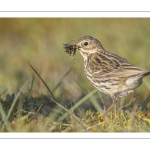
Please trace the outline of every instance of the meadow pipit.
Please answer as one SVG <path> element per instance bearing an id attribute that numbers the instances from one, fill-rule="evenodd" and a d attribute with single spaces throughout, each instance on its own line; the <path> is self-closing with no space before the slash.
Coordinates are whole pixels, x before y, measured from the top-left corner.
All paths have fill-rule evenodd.
<path id="1" fill-rule="evenodd" d="M 64 48 L 65 48 L 67 53 L 72 54 L 70 53 L 74 52 L 74 56 L 77 49 L 83 57 L 84 59 L 84 70 L 86 74 L 88 79 L 90 80 L 94 87 L 95 87 L 102 92 L 103 92 L 111 96 L 114 102 L 116 103 L 117 99 L 117 97 L 120 97 L 125 96 L 132 92 L 136 88 L 142 84 L 142 78 L 150 74 L 150 70 L 144 69 L 137 67 L 130 63 L 125 59 L 115 54 L 109 52 L 105 50 L 100 42 L 96 39 L 90 36 L 84 36 L 77 41 L 75 45 L 64 44 Z"/>

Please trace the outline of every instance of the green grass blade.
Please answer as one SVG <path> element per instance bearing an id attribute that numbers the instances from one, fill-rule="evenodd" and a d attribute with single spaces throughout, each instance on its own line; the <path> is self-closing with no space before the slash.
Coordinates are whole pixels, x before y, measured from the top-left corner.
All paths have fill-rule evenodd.
<path id="1" fill-rule="evenodd" d="M 57 84 L 53 90 L 54 93 L 56 90 L 61 84 L 64 78 L 72 71 L 73 67 L 71 67 L 64 75 Z"/>
<path id="2" fill-rule="evenodd" d="M 38 73 L 32 66 L 29 62 L 28 62 L 30 66 L 38 76 L 46 87 L 49 92 L 50 93 L 52 97 L 50 97 L 53 102 L 55 102 L 55 103 L 66 111 L 68 111 L 68 110 L 57 102 L 55 97 L 52 92 L 48 86 Z"/>
<path id="3" fill-rule="evenodd" d="M 20 92 L 21 93 L 28 82 L 27 80 L 24 84 L 19 90 L 16 96 L 15 97 L 15 98 L 9 110 L 7 115 L 6 120 L 8 120 L 13 109 L 17 101 L 19 96 L 20 96 Z"/>
<path id="4" fill-rule="evenodd" d="M 7 89 L 3 91 L 0 95 L 1 97 L 7 90 Z"/>
<path id="5" fill-rule="evenodd" d="M 1 132 L 3 132 L 4 128 L 3 126 L 5 125 L 6 129 L 10 132 L 12 131 L 8 124 L 8 120 L 7 122 L 5 111 L 4 111 L 2 106 L 0 102 L 0 112 L 2 119 L 2 120 L 4 124 L 1 129 Z"/>
<path id="6" fill-rule="evenodd" d="M 77 107 L 78 109 L 78 105 L 79 106 L 87 100 L 94 94 L 97 92 L 97 89 L 95 89 L 92 91 L 84 97 L 72 107 L 62 116 L 57 120 L 57 123 L 59 123 L 65 119 L 67 116 L 68 118 L 68 115 L 72 114 L 72 113 Z M 50 131 L 53 131 L 56 127 L 58 125 L 53 125 L 50 129 Z M 74 117 L 79 121 L 79 120 L 75 115 Z M 86 126 L 85 124 L 84 126 Z"/>
<path id="7" fill-rule="evenodd" d="M 35 79 L 34 76 L 33 76 L 31 84 L 29 91 L 28 96 L 30 96 L 33 86 L 34 80 Z"/>
<path id="8" fill-rule="evenodd" d="M 91 102 L 95 108 L 98 112 L 103 112 L 103 110 L 98 103 L 99 102 L 95 99 L 91 97 L 90 98 Z M 85 94 L 88 94 L 88 91 L 85 91 L 78 81 L 75 79 L 74 80 Z"/>
<path id="9" fill-rule="evenodd" d="M 38 76 L 46 87 L 49 92 L 54 100 L 56 100 L 56 99 L 52 92 L 45 82 L 38 73 L 32 66 L 29 62 L 28 62 L 30 66 Z"/>
<path id="10" fill-rule="evenodd" d="M 140 110 L 141 110 L 145 107 L 150 100 L 150 96 L 146 98 L 142 104 L 141 103 Z"/>
<path id="11" fill-rule="evenodd" d="M 92 91 L 84 97 L 79 101 L 65 113 L 62 117 L 58 119 L 58 123 L 59 122 L 63 120 L 71 113 L 77 108 L 79 107 L 77 106 L 79 106 L 87 100 L 94 94 L 97 92 L 97 89 L 95 89 Z"/>
<path id="12" fill-rule="evenodd" d="M 19 90 L 16 96 L 15 97 L 15 98 L 9 110 L 5 120 L 6 122 L 7 124 L 7 122 L 14 107 L 17 101 L 19 96 L 20 96 L 20 94 L 26 85 L 28 81 L 27 80 L 24 84 Z M 5 126 L 2 126 L 2 132 L 4 130 Z"/>
<path id="13" fill-rule="evenodd" d="M 93 105 L 97 111 L 98 112 L 99 112 L 103 113 L 104 111 L 101 107 L 98 102 L 98 100 L 91 98 L 90 99 Z"/>
<path id="14" fill-rule="evenodd" d="M 76 79 L 73 78 L 73 79 L 81 89 L 85 94 L 89 93 L 83 89 L 83 88 Z"/>

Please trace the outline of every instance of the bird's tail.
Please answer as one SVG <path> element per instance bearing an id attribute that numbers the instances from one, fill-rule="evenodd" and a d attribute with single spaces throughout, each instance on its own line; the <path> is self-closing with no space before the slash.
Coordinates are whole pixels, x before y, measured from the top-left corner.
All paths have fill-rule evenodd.
<path id="1" fill-rule="evenodd" d="M 150 75 L 150 70 L 149 70 L 145 72 L 144 75 L 145 76 L 146 76 Z"/>

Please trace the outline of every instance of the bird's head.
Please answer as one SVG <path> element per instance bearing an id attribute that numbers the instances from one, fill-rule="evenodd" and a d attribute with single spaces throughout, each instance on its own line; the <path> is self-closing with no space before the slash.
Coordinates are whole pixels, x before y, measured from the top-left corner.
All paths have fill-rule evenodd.
<path id="1" fill-rule="evenodd" d="M 77 49 L 81 54 L 83 56 L 84 60 L 87 59 L 88 56 L 92 54 L 98 53 L 102 51 L 104 51 L 104 50 L 101 43 L 96 39 L 90 36 L 85 36 L 81 38 L 73 45 L 68 44 L 64 44 L 64 48 L 65 48 L 67 53 L 71 55 L 73 51 L 73 55 L 74 57 Z"/>
<path id="2" fill-rule="evenodd" d="M 76 42 L 77 43 L 73 46 L 76 47 L 76 50 L 80 50 L 79 51 L 85 60 L 88 56 L 89 55 L 91 55 L 89 54 L 100 52 L 102 49 L 103 51 L 103 48 L 100 42 L 96 39 L 90 36 L 85 36 L 81 38 Z"/>

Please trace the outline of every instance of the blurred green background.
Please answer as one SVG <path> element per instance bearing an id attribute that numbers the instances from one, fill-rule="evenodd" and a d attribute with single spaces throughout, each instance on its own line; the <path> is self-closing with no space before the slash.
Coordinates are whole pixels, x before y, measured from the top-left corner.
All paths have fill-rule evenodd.
<path id="1" fill-rule="evenodd" d="M 43 84 L 30 67 L 28 63 L 28 60 L 31 64 L 41 76 L 51 89 L 53 90 L 66 72 L 73 66 L 73 69 L 63 80 L 60 86 L 54 92 L 55 96 L 60 98 L 62 97 L 66 99 L 74 100 L 78 98 L 83 92 L 81 88 L 91 91 L 94 88 L 85 76 L 83 68 L 83 59 L 78 52 L 74 61 L 72 55 L 71 57 L 64 52 L 63 44 L 70 43 L 74 44 L 77 40 L 83 36 L 88 35 L 92 36 L 98 39 L 106 50 L 119 55 L 125 58 L 130 62 L 140 67 L 150 69 L 150 18 L 144 18 L 141 19 L 137 18 L 97 18 L 28 18 L 1 18 L 0 21 L 0 94 L 7 88 L 7 93 L 12 93 L 17 91 L 28 79 L 31 84 L 32 77 L 35 76 L 32 92 L 33 96 L 37 96 L 39 94 L 47 94 L 47 90 Z M 148 77 L 144 80 L 144 84 L 136 90 L 136 92 L 130 96 L 136 95 L 138 100 L 146 98 L 150 92 L 150 77 Z M 28 84 L 26 88 L 27 89 L 31 86 Z M 109 96 L 103 94 L 104 98 Z M 80 87 L 77 83 L 80 83 Z"/>

